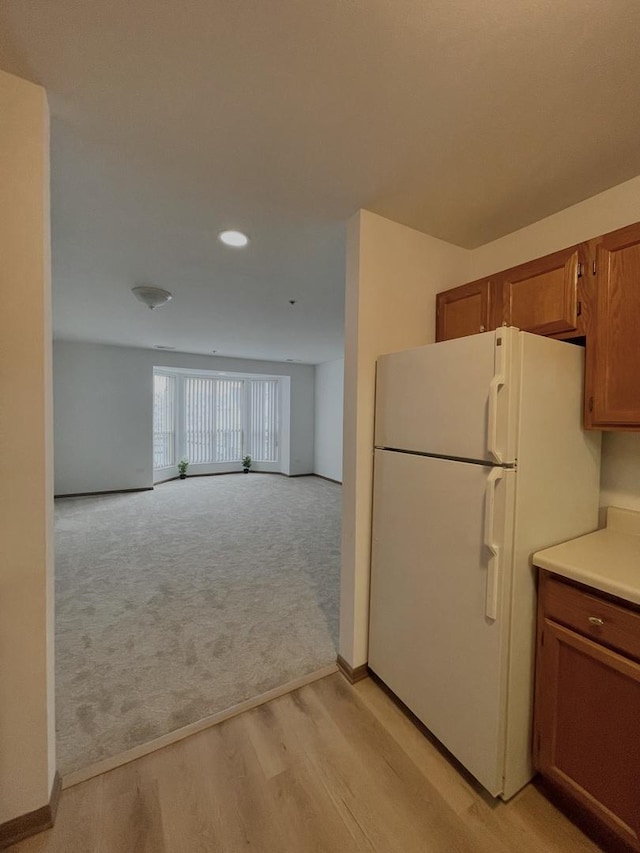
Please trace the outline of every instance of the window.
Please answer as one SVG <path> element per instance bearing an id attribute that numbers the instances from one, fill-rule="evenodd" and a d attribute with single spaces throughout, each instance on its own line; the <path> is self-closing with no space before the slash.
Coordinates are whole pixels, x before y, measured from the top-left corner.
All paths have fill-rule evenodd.
<path id="1" fill-rule="evenodd" d="M 176 465 L 176 431 L 175 427 L 176 419 L 176 376 L 155 372 L 154 377 L 154 431 L 153 438 L 154 468 L 159 469 Z"/>
<path id="2" fill-rule="evenodd" d="M 185 455 L 192 464 L 236 461 L 242 459 L 243 415 L 243 381 L 196 377 L 184 377 L 185 397 Z"/>
<path id="3" fill-rule="evenodd" d="M 261 379 L 242 376 L 227 377 L 156 369 L 154 373 L 154 469 L 175 466 L 178 457 L 186 457 L 191 464 L 207 465 L 238 462 L 248 453 L 255 462 L 276 463 L 279 457 L 280 401 L 280 380 L 276 378 Z"/>
<path id="4" fill-rule="evenodd" d="M 249 453 L 255 461 L 277 461 L 277 445 L 279 421 L 278 416 L 278 380 L 268 379 L 270 380 L 250 380 L 250 430 Z"/>

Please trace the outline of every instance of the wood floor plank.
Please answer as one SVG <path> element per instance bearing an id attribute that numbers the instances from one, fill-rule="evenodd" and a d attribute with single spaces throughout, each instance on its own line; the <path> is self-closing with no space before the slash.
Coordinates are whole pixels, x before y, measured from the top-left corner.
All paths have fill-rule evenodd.
<path id="1" fill-rule="evenodd" d="M 230 725 L 218 728 L 213 738 L 202 739 L 202 748 L 212 787 L 212 796 L 218 806 L 216 829 L 221 842 L 220 850 L 229 853 L 240 850 L 255 851 L 283 849 L 281 827 L 274 810 L 265 775 L 244 726 L 242 716 L 233 720 Z"/>
<path id="2" fill-rule="evenodd" d="M 184 743 L 184 749 L 173 749 L 170 759 L 170 773 L 167 767 L 168 763 L 160 753 L 153 756 L 156 760 L 145 763 L 156 782 L 161 806 L 161 826 L 166 850 L 172 853 L 205 853 L 222 848 L 218 828 L 222 822 L 219 798 L 215 796 L 208 759 L 198 738 L 194 737 Z"/>
<path id="3" fill-rule="evenodd" d="M 467 776 L 460 773 L 407 716 L 378 686 L 372 679 L 365 679 L 354 685 L 355 692 L 403 751 L 410 756 L 418 768 L 438 790 L 449 806 L 458 814 L 464 813 L 476 803 L 478 798 L 477 787 Z"/>
<path id="4" fill-rule="evenodd" d="M 276 719 L 270 706 L 263 705 L 253 713 L 246 714 L 243 719 L 243 725 L 252 744 L 266 780 L 269 780 L 285 771 L 291 762 L 291 755 L 288 755 L 284 741 L 279 735 Z"/>
<path id="5" fill-rule="evenodd" d="M 460 820 L 454 811 L 450 809 L 440 792 L 418 768 L 407 753 L 397 748 L 397 743 L 369 710 L 355 704 L 346 682 L 337 681 L 318 683 L 316 693 L 323 694 L 334 719 L 340 726 L 349 742 L 356 745 L 360 754 L 371 753 L 368 772 L 375 781 L 377 794 L 376 805 L 378 809 L 380 801 L 391 806 L 391 815 L 385 813 L 385 826 L 397 815 L 402 815 L 402 823 L 411 828 L 411 835 L 404 843 L 404 849 L 411 849 L 440 851 L 473 849 L 481 853 L 508 853 L 497 839 L 481 835 L 473 837 L 466 822 Z"/>
<path id="6" fill-rule="evenodd" d="M 512 802 L 503 805 L 500 811 L 500 817 L 510 837 L 515 837 L 526 838 L 532 850 L 561 850 L 567 853 L 597 853 L 601 849 L 592 842 L 532 785 L 528 785 Z"/>
<path id="7" fill-rule="evenodd" d="M 531 785 L 506 805 L 491 799 L 422 732 L 371 679 L 352 686 L 335 674 L 63 792 L 55 828 L 11 848 L 12 853 L 310 853 L 544 853 L 595 853 L 598 849 Z"/>
<path id="8" fill-rule="evenodd" d="M 313 766 L 309 760 L 308 744 L 291 725 L 286 712 L 299 702 L 300 690 L 282 699 L 273 707 L 263 706 L 254 713 L 245 716 L 243 722 L 254 745 L 258 744 L 260 762 L 267 781 L 266 790 L 271 798 L 270 814 L 281 812 L 283 819 L 280 823 L 283 845 L 274 849 L 274 853 L 288 849 L 317 850 L 349 850 L 357 853 L 371 850 L 369 845 L 362 846 L 360 835 L 336 808 L 330 792 L 320 784 Z M 305 719 L 313 728 L 311 716 Z"/>
<path id="9" fill-rule="evenodd" d="M 562 851 L 568 853 L 596 853 L 600 849 L 557 810 L 533 785 L 529 785 L 508 803 L 493 799 L 466 773 L 460 772 L 455 762 L 446 757 L 445 752 L 430 739 L 424 736 L 421 731 L 389 696 L 371 678 L 354 685 L 354 690 L 369 710 L 373 712 L 401 748 L 410 754 L 413 760 L 426 776 L 438 789 L 450 806 L 476 834 L 485 833 L 495 838 L 496 842 L 520 853 L 539 853 L 543 851 Z"/>
<path id="10" fill-rule="evenodd" d="M 325 804 L 325 813 L 334 816 L 347 830 L 351 843 L 347 849 L 355 851 L 377 850 L 379 837 L 375 814 L 371 814 L 372 797 L 367 776 L 351 746 L 310 692 L 293 695 L 289 702 L 282 702 L 276 713 L 282 725 L 282 734 L 290 754 L 304 757 L 304 765 L 315 788 L 317 797 L 322 799 Z M 389 853 L 401 848 L 401 838 L 388 843 Z"/>
<path id="11" fill-rule="evenodd" d="M 97 849 L 100 853 L 110 853 L 114 851 L 121 853 L 167 853 L 162 830 L 160 804 L 156 780 L 148 778 L 144 767 L 134 764 L 122 768 L 114 779 L 105 779 L 102 787 L 103 805 L 99 827 L 99 835 Z M 116 780 L 119 784 L 119 790 L 114 790 Z"/>
<path id="12" fill-rule="evenodd" d="M 531 785 L 506 804 L 492 798 L 466 773 L 460 771 L 456 763 L 448 758 L 443 750 L 421 732 L 401 708 L 371 679 L 366 679 L 353 687 L 361 700 L 385 727 L 397 743 L 412 759 L 428 779 L 439 791 L 447 803 L 476 836 L 483 834 L 495 838 L 495 843 L 522 853 L 562 850 L 568 853 L 596 853 L 599 848 L 591 842 Z"/>
<path id="13" fill-rule="evenodd" d="M 290 704 L 279 704 L 277 715 L 286 725 L 287 732 L 298 733 L 300 744 L 313 766 L 316 780 L 331 794 L 333 803 L 347 823 L 351 822 L 354 827 L 373 849 L 389 851 L 438 850 L 470 849 L 464 826 L 447 812 L 438 793 L 418 771 L 406 755 L 399 754 L 394 757 L 387 752 L 384 741 L 389 736 L 380 725 L 376 732 L 365 731 L 363 742 L 352 732 L 345 734 L 343 723 L 333 718 L 336 703 L 333 687 L 350 699 L 354 696 L 341 680 L 334 680 L 326 696 L 320 683 L 317 691 L 300 691 Z M 365 729 L 371 729 L 361 715 L 357 722 Z M 492 841 L 491 851 L 499 849 Z"/>

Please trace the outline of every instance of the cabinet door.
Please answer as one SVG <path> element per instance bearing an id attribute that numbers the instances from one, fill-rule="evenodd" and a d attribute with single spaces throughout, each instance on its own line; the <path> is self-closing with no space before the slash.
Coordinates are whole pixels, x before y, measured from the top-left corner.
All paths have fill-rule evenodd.
<path id="1" fill-rule="evenodd" d="M 635 224 L 594 240 L 595 257 L 596 311 L 593 332 L 587 343 L 586 393 L 585 397 L 587 426 L 639 428 L 640 422 L 640 224 Z"/>
<path id="2" fill-rule="evenodd" d="M 640 851 L 640 665 L 545 618 L 539 640 L 536 694 L 534 758 L 536 768 L 556 786 L 594 815 L 609 829 Z"/>
<path id="3" fill-rule="evenodd" d="M 583 269 L 580 265 L 579 247 L 573 247 L 516 267 L 500 275 L 505 319 L 507 324 L 529 332 L 543 335 L 564 337 L 581 334 L 578 309 L 578 278 Z"/>
<path id="4" fill-rule="evenodd" d="M 438 293 L 436 297 L 436 341 L 443 341 L 470 335 L 496 328 L 496 324 L 491 323 L 491 310 L 492 282 L 487 279 L 468 283 L 444 292 Z"/>

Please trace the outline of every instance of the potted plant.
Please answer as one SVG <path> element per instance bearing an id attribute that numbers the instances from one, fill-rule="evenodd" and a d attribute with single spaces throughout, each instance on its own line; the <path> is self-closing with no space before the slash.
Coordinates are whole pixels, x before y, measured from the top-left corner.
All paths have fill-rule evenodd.
<path id="1" fill-rule="evenodd" d="M 245 455 L 243 458 L 242 462 L 244 473 L 248 473 L 252 463 L 252 459 L 250 455 Z"/>
<path id="2" fill-rule="evenodd" d="M 185 479 L 188 466 L 189 466 L 189 461 L 184 458 L 179 461 L 178 465 L 179 479 Z"/>

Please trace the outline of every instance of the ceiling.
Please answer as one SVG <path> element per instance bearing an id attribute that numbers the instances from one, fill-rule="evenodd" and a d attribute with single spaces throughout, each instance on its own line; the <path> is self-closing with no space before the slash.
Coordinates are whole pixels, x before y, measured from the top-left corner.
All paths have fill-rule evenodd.
<path id="1" fill-rule="evenodd" d="M 52 212 L 55 334 L 59 337 L 141 346 L 175 346 L 178 350 L 315 363 L 339 357 L 342 351 L 345 220 L 361 206 L 459 245 L 474 247 L 527 224 L 640 173 L 640 3 L 635 0 L 301 0 L 4 0 L 0 4 L 0 67 L 43 85 L 49 93 L 52 117 Z M 130 287 L 148 282 L 174 292 L 174 302 L 152 313 L 133 298 Z M 216 240 L 217 232 L 237 227 L 252 237 L 247 250 L 229 250 Z"/>

